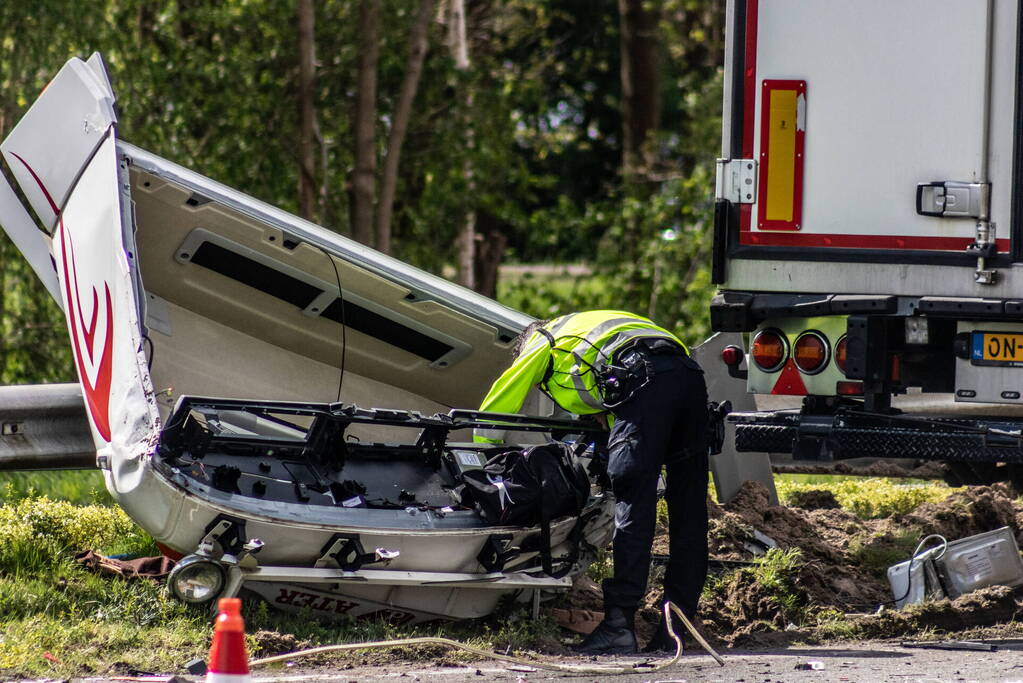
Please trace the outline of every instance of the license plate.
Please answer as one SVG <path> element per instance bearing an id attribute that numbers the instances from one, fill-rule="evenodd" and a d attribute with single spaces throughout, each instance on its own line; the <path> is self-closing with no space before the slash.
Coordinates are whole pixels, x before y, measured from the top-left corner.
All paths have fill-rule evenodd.
<path id="1" fill-rule="evenodd" d="M 975 365 L 995 365 L 1019 367 L 1023 367 L 1023 334 L 1004 332 L 974 332 L 972 336 L 972 351 L 971 362 Z"/>

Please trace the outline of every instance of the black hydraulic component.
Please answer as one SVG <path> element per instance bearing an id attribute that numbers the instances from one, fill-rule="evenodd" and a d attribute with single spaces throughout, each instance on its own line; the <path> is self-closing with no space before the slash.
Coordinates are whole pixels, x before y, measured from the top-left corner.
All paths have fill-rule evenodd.
<path id="1" fill-rule="evenodd" d="M 724 284 L 726 277 L 726 269 L 728 249 L 729 217 L 732 211 L 732 204 L 726 199 L 718 199 L 715 204 L 714 227 L 714 235 L 711 266 L 711 283 L 716 284 Z"/>
<path id="2" fill-rule="evenodd" d="M 341 505 L 345 502 L 357 496 L 364 496 L 367 492 L 366 486 L 355 480 L 345 480 L 340 483 L 334 482 L 330 484 L 329 489 L 337 505 Z"/>
<path id="3" fill-rule="evenodd" d="M 869 411 L 890 409 L 891 393 L 899 387 L 899 381 L 895 374 L 898 367 L 893 357 L 893 349 L 902 348 L 904 318 L 870 315 L 850 315 L 847 322 L 847 350 L 845 376 L 852 380 L 862 380 L 865 406 Z"/>
<path id="4" fill-rule="evenodd" d="M 366 553 L 361 543 L 359 534 L 335 533 L 321 551 L 321 556 L 332 558 L 343 571 L 358 571 L 363 565 L 376 563 L 379 559 L 375 553 Z"/>
<path id="5" fill-rule="evenodd" d="M 477 559 L 488 573 L 503 571 L 508 561 L 520 556 L 520 549 L 508 547 L 513 537 L 512 534 L 491 534 L 485 541 Z"/>
<path id="6" fill-rule="evenodd" d="M 217 467 L 213 470 L 212 483 L 213 487 L 219 490 L 230 493 L 240 493 L 240 489 L 238 483 L 241 476 L 241 470 L 237 467 L 229 465 L 222 465 Z"/>
<path id="7" fill-rule="evenodd" d="M 988 462 L 1023 463 L 1023 422 L 1011 422 L 1001 418 L 925 418 L 840 409 L 833 414 L 809 415 L 794 413 L 733 413 L 727 419 L 735 424 L 735 448 L 741 452 L 762 452 L 791 453 L 799 459 L 835 460 L 862 457 L 892 457 L 972 462 L 979 463 Z"/>
<path id="8" fill-rule="evenodd" d="M 726 417 L 732 410 L 732 405 L 730 401 L 719 402 L 708 402 L 707 446 L 711 455 L 719 454 L 722 450 L 725 438 L 724 421 Z"/>
<path id="9" fill-rule="evenodd" d="M 317 416 L 308 430 L 307 443 L 304 454 L 314 462 L 323 466 L 334 472 L 342 471 L 345 462 L 346 452 L 344 433 L 349 423 L 339 420 L 327 419 L 323 416 Z"/>
<path id="10" fill-rule="evenodd" d="M 214 532 L 211 540 L 217 541 L 223 552 L 230 555 L 238 555 L 243 549 L 248 540 L 245 525 L 245 520 L 231 516 L 220 514 L 204 529 L 204 538 Z M 218 532 L 218 526 L 222 528 Z"/>
<path id="11" fill-rule="evenodd" d="M 329 482 L 318 469 L 325 467 L 335 472 L 343 467 L 345 456 L 356 448 L 364 458 L 379 453 L 382 457 L 416 459 L 430 463 L 439 469 L 448 435 L 452 431 L 479 427 L 531 432 L 555 432 L 591 435 L 598 440 L 604 428 L 594 422 L 576 419 L 560 419 L 466 410 L 453 410 L 446 414 L 426 416 L 416 411 L 365 409 L 354 405 L 217 399 L 184 396 L 161 436 L 161 447 L 171 455 L 180 455 L 187 451 L 196 459 L 213 450 L 263 458 L 271 456 L 303 460 L 316 481 L 302 482 L 314 490 L 325 489 Z M 344 433 L 350 424 L 369 424 L 406 427 L 421 430 L 415 443 L 358 445 L 345 442 Z M 243 412 L 296 430 L 299 436 L 251 434 L 238 434 L 228 430 L 213 429 L 222 413 Z M 307 429 L 287 420 L 283 416 L 312 418 L 312 426 Z"/>

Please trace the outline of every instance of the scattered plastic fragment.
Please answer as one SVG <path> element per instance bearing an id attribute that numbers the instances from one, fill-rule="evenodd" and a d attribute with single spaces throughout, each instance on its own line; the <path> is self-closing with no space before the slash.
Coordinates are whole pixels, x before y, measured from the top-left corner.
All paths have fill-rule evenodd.
<path id="1" fill-rule="evenodd" d="M 796 664 L 795 669 L 798 670 L 811 670 L 820 671 L 825 669 L 825 666 L 823 662 L 816 660 L 808 660 L 807 662 L 801 663 Z"/>

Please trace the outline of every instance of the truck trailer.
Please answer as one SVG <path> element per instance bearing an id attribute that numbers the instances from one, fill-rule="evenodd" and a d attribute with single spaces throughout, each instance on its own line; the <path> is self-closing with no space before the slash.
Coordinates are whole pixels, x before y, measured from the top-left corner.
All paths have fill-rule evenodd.
<path id="1" fill-rule="evenodd" d="M 729 373 L 758 397 L 757 410 L 733 413 L 736 451 L 790 453 L 797 459 L 825 461 L 862 457 L 898 457 L 946 461 L 950 484 L 985 483 L 1006 478 L 1023 487 L 1023 60 L 1023 9 L 1019 0 L 854 0 L 728 0 L 722 147 L 717 173 L 712 276 L 719 289 L 710 306 L 713 330 L 741 334 L 744 341 L 721 352 Z"/>

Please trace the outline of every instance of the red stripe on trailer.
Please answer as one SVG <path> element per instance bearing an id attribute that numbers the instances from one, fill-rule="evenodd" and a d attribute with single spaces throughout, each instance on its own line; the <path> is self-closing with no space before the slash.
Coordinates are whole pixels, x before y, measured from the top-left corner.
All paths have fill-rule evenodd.
<path id="1" fill-rule="evenodd" d="M 788 246 L 916 250 L 941 251 L 962 251 L 975 241 L 971 237 L 945 237 L 893 235 L 823 234 L 764 232 L 747 232 L 740 234 L 740 244 L 764 246 Z M 1007 253 L 1010 247 L 1008 239 L 997 239 L 997 248 L 1000 253 Z"/>
<path id="2" fill-rule="evenodd" d="M 742 157 L 748 159 L 753 158 L 754 127 L 756 100 L 756 64 L 758 21 L 758 6 L 759 0 L 746 0 L 745 35 L 743 113 Z M 752 215 L 752 204 L 740 204 L 740 233 L 751 231 Z"/>

